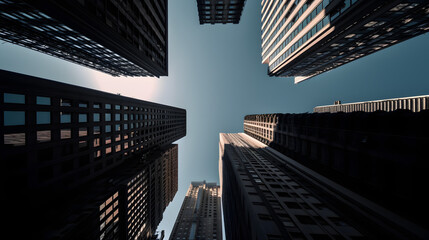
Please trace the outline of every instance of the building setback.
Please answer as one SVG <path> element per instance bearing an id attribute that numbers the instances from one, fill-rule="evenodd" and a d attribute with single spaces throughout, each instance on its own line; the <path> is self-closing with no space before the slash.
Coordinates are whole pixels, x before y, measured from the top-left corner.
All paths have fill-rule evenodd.
<path id="1" fill-rule="evenodd" d="M 223 1 L 215 0 L 197 0 L 199 20 L 200 24 L 215 24 L 220 23 L 224 24 L 229 23 L 238 24 L 245 4 L 245 0 L 221 0 Z"/>
<path id="2" fill-rule="evenodd" d="M 428 231 L 419 227 L 376 204 L 324 177 L 301 164 L 243 133 L 235 134 L 220 133 L 220 152 L 219 167 L 221 183 L 223 213 L 225 226 L 225 234 L 228 239 L 256 239 L 260 240 L 283 239 L 425 239 L 428 235 Z"/>
<path id="3" fill-rule="evenodd" d="M 6 0 L 0 2 L 0 39 L 85 66 L 116 76 L 168 76 L 168 35 L 167 0 L 152 1 L 91 1 L 69 0 L 60 1 L 50 0 L 20 0 L 14 1 Z"/>
<path id="4" fill-rule="evenodd" d="M 429 165 L 426 160 L 426 147 L 429 143 L 427 122 L 429 117 L 429 111 L 412 112 L 408 110 L 399 110 L 390 112 L 377 111 L 373 112 L 290 114 L 271 114 L 249 115 L 244 118 L 244 132 L 248 135 L 280 152 L 324 176 L 361 195 L 406 219 L 428 229 L 425 216 L 429 209 L 426 203 L 429 198 L 422 193 L 420 189 L 424 188 L 424 183 L 428 181 L 426 173 L 429 169 Z"/>
<path id="5" fill-rule="evenodd" d="M 310 1 L 262 0 L 262 63 L 268 64 L 268 74 L 272 76 L 295 77 L 295 83 L 299 82 L 335 68 L 349 62 L 429 31 L 429 5 L 427 1 L 414 0 L 374 1 L 352 0 L 318 0 Z"/>
<path id="6" fill-rule="evenodd" d="M 378 100 L 364 102 L 348 103 L 343 104 L 340 102 L 333 105 L 318 106 L 314 108 L 313 112 L 321 113 L 326 112 L 330 113 L 341 112 L 347 112 L 345 113 L 360 111 L 366 112 L 383 111 L 394 111 L 400 109 L 405 109 L 409 110 L 413 112 L 417 112 L 429 109 L 429 95 L 425 95 L 423 96 L 419 96 L 399 98 Z"/>
<path id="7" fill-rule="evenodd" d="M 46 191 L 65 192 L 96 178 L 107 171 L 114 168 L 134 155 L 140 155 L 160 147 L 168 145 L 186 135 L 186 110 L 126 97 L 15 73 L 0 70 L 0 130 L 2 134 L 0 145 L 4 167 L 9 170 L 3 175 L 7 178 L 12 178 L 16 180 L 8 186 L 8 190 L 17 193 L 24 193 Z"/>
<path id="8" fill-rule="evenodd" d="M 219 186 L 215 183 L 208 183 L 204 182 L 192 182 L 188 190 L 177 218 L 173 229 L 169 239 L 172 240 L 187 239 L 191 240 L 204 239 L 222 240 L 221 206 L 220 191 Z"/>

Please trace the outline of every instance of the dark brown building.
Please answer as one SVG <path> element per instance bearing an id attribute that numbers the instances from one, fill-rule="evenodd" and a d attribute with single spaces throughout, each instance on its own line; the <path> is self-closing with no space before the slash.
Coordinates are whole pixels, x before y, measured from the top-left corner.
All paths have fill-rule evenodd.
<path id="1" fill-rule="evenodd" d="M 103 1 L 65 0 L 60 1 L 50 0 L 23 0 L 11 1 L 7 0 L 0 3 L 0 39 L 85 66 L 116 76 L 168 76 L 168 0 L 128 1 L 117 1 L 111 0 Z"/>
<path id="2" fill-rule="evenodd" d="M 197 0 L 199 20 L 200 24 L 216 24 L 220 23 L 224 24 L 229 23 L 238 24 L 240 20 L 245 3 L 245 0 Z"/>

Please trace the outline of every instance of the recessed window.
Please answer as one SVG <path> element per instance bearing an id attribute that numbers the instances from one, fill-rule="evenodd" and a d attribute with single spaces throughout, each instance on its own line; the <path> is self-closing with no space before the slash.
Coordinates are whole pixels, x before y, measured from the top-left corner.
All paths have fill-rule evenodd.
<path id="1" fill-rule="evenodd" d="M 60 123 L 71 123 L 71 113 L 68 113 L 60 112 Z"/>
<path id="2" fill-rule="evenodd" d="M 118 142 L 121 140 L 121 135 L 120 134 L 116 134 L 115 137 L 115 141 Z"/>
<path id="3" fill-rule="evenodd" d="M 78 117 L 79 117 L 78 121 L 81 123 L 83 123 L 87 122 L 87 114 L 85 113 L 80 113 Z"/>
<path id="4" fill-rule="evenodd" d="M 86 127 L 82 127 L 80 128 L 79 129 L 79 137 L 86 136 L 88 135 L 88 132 Z"/>
<path id="5" fill-rule="evenodd" d="M 100 145 L 100 138 L 95 138 L 93 141 L 93 146 L 95 147 L 99 147 Z"/>
<path id="6" fill-rule="evenodd" d="M 105 121 L 111 121 L 111 114 L 109 113 L 105 113 Z"/>
<path id="7" fill-rule="evenodd" d="M 100 120 L 100 114 L 98 113 L 94 113 L 93 116 L 93 121 L 95 122 L 99 122 Z"/>
<path id="8" fill-rule="evenodd" d="M 25 125 L 25 111 L 4 111 L 4 126 L 10 126 Z"/>
<path id="9" fill-rule="evenodd" d="M 111 109 L 111 104 L 105 104 L 105 109 Z"/>
<path id="10" fill-rule="evenodd" d="M 36 115 L 36 120 L 37 124 L 50 124 L 50 112 L 37 112 Z"/>
<path id="11" fill-rule="evenodd" d="M 88 149 L 88 142 L 86 140 L 82 140 L 80 141 L 79 142 L 79 150 L 82 151 Z"/>
<path id="12" fill-rule="evenodd" d="M 122 109 L 121 108 L 121 106 L 119 105 L 115 105 L 115 109 L 118 110 Z"/>
<path id="13" fill-rule="evenodd" d="M 10 103 L 21 104 L 25 104 L 25 95 L 21 94 L 5 93 L 4 94 L 4 103 Z"/>
<path id="14" fill-rule="evenodd" d="M 121 124 L 116 124 L 115 127 L 115 131 L 120 131 L 121 130 L 120 125 Z"/>
<path id="15" fill-rule="evenodd" d="M 105 131 L 106 133 L 111 132 L 111 125 L 106 125 L 105 127 Z"/>
<path id="16" fill-rule="evenodd" d="M 88 106 L 89 105 L 85 102 L 79 102 L 78 106 L 81 108 L 87 108 Z"/>
<path id="17" fill-rule="evenodd" d="M 120 121 L 120 114 L 115 114 L 115 121 Z"/>
<path id="18" fill-rule="evenodd" d="M 9 134 L 4 134 L 4 145 L 11 146 L 24 146 L 26 142 L 25 139 L 25 133 L 7 133 Z"/>
<path id="19" fill-rule="evenodd" d="M 94 152 L 94 158 L 101 158 L 101 150 L 96 150 L 98 151 Z"/>
<path id="20" fill-rule="evenodd" d="M 36 103 L 39 105 L 51 105 L 51 99 L 52 98 L 48 97 L 37 96 L 36 99 Z"/>
<path id="21" fill-rule="evenodd" d="M 94 103 L 93 106 L 93 108 L 98 109 L 102 108 L 101 107 L 101 104 L 99 103 Z"/>
<path id="22" fill-rule="evenodd" d="M 61 99 L 60 102 L 60 106 L 69 107 L 71 107 L 72 103 L 73 102 L 69 99 Z"/>
<path id="23" fill-rule="evenodd" d="M 121 151 L 121 145 L 116 145 L 115 148 L 115 152 L 117 152 Z"/>
<path id="24" fill-rule="evenodd" d="M 111 143 L 111 138 L 112 137 L 108 136 L 106 137 L 105 138 L 105 143 L 106 145 Z"/>
<path id="25" fill-rule="evenodd" d="M 112 148 L 111 147 L 107 147 L 105 150 L 106 155 L 107 154 L 110 154 L 112 152 Z"/>
<path id="26" fill-rule="evenodd" d="M 61 139 L 70 139 L 71 137 L 71 129 L 61 129 L 60 132 Z"/>
<path id="27" fill-rule="evenodd" d="M 94 126 L 93 129 L 93 134 L 96 135 L 101 133 L 100 126 Z"/>
<path id="28" fill-rule="evenodd" d="M 128 114 L 124 114 L 123 116 L 123 120 L 128 120 Z"/>
<path id="29" fill-rule="evenodd" d="M 43 142 L 47 142 L 51 141 L 51 131 L 49 130 L 44 130 L 42 131 L 37 131 L 37 142 L 41 143 Z"/>

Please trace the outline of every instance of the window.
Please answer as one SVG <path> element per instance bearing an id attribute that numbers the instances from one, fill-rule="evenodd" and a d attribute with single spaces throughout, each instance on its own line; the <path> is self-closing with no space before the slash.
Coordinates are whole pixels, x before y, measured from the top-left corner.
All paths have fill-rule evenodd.
<path id="1" fill-rule="evenodd" d="M 86 127 L 83 127 L 79 128 L 79 137 L 86 136 L 88 135 L 87 130 L 87 128 Z"/>
<path id="2" fill-rule="evenodd" d="M 4 94 L 4 103 L 10 103 L 21 104 L 25 104 L 25 95 L 21 94 L 5 93 Z"/>
<path id="3" fill-rule="evenodd" d="M 37 131 L 37 142 L 41 143 L 42 142 L 47 142 L 51 141 L 51 131 L 49 130 L 44 130 L 42 131 Z"/>
<path id="4" fill-rule="evenodd" d="M 118 110 L 122 109 L 121 108 L 121 106 L 119 105 L 115 105 L 115 109 Z"/>
<path id="5" fill-rule="evenodd" d="M 80 123 L 88 122 L 87 121 L 87 114 L 85 113 L 80 113 L 79 115 L 79 119 L 78 119 Z"/>
<path id="6" fill-rule="evenodd" d="M 37 112 L 36 115 L 36 120 L 37 124 L 50 124 L 50 112 Z"/>
<path id="7" fill-rule="evenodd" d="M 120 121 L 120 114 L 115 114 L 115 121 Z"/>
<path id="8" fill-rule="evenodd" d="M 100 120 L 100 114 L 98 113 L 94 113 L 93 116 L 93 121 L 95 122 L 99 122 Z"/>
<path id="9" fill-rule="evenodd" d="M 71 100 L 69 99 L 61 99 L 60 102 L 60 106 L 70 107 L 71 105 Z"/>
<path id="10" fill-rule="evenodd" d="M 112 148 L 111 147 L 107 147 L 105 150 L 106 155 L 107 154 L 110 154 L 112 152 Z"/>
<path id="11" fill-rule="evenodd" d="M 121 130 L 120 125 L 121 124 L 116 124 L 115 127 L 115 131 L 120 131 Z"/>
<path id="12" fill-rule="evenodd" d="M 105 129 L 106 134 L 107 132 L 111 132 L 111 125 L 107 125 L 106 124 Z"/>
<path id="13" fill-rule="evenodd" d="M 110 144 L 111 142 L 111 138 L 112 137 L 108 136 L 106 137 L 105 138 L 105 144 Z"/>
<path id="14" fill-rule="evenodd" d="M 79 102 L 78 106 L 81 108 L 87 108 L 88 106 L 89 105 L 85 102 Z"/>
<path id="15" fill-rule="evenodd" d="M 61 139 L 67 139 L 71 138 L 71 129 L 61 129 L 60 132 Z"/>
<path id="16" fill-rule="evenodd" d="M 105 121 L 111 121 L 111 114 L 109 113 L 105 113 Z"/>
<path id="17" fill-rule="evenodd" d="M 36 103 L 39 105 L 51 105 L 51 99 L 52 98 L 48 97 L 37 96 L 36 99 Z"/>
<path id="18" fill-rule="evenodd" d="M 101 104 L 99 103 L 94 103 L 93 106 L 94 109 L 100 109 L 101 108 Z"/>
<path id="19" fill-rule="evenodd" d="M 100 126 L 94 126 L 93 130 L 93 134 L 96 135 L 101 133 Z"/>
<path id="20" fill-rule="evenodd" d="M 4 111 L 4 126 L 10 126 L 25 125 L 25 111 Z"/>
<path id="21" fill-rule="evenodd" d="M 71 113 L 68 113 L 60 112 L 60 123 L 71 123 Z"/>
<path id="22" fill-rule="evenodd" d="M 95 147 L 99 147 L 100 145 L 100 138 L 95 138 L 93 141 L 93 146 Z"/>
<path id="23" fill-rule="evenodd" d="M 26 142 L 25 139 L 25 133 L 7 133 L 9 134 L 4 134 L 4 145 L 11 146 L 24 146 Z"/>
<path id="24" fill-rule="evenodd" d="M 105 109 L 111 109 L 111 104 L 105 104 Z"/>

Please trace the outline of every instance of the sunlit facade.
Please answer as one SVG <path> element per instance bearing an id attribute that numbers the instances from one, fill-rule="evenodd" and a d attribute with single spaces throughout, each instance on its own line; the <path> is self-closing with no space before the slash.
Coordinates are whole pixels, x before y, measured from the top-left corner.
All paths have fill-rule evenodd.
<path id="1" fill-rule="evenodd" d="M 262 21 L 262 63 L 268 64 L 268 74 L 272 76 L 295 77 L 295 83 L 302 81 L 387 47 L 429 31 L 429 3 L 425 1 L 411 0 L 379 1 L 345 0 L 336 1 L 330 0 L 262 0 L 261 5 Z"/>
<path id="2" fill-rule="evenodd" d="M 76 0 L 68 1 L 61 1 L 49 0 L 43 1 L 21 0 L 17 1 L 4 0 L 0 2 L 0 39 L 88 67 L 116 76 L 168 76 L 168 21 L 167 14 L 168 0 L 148 1 L 80 1 Z"/>
<path id="3" fill-rule="evenodd" d="M 173 229 L 169 239 L 172 240 L 190 239 L 189 240 L 203 239 L 222 240 L 221 204 L 220 194 L 220 187 L 215 183 L 207 183 L 204 181 L 200 182 L 192 182 L 187 192 L 181 208 L 178 215 Z"/>

